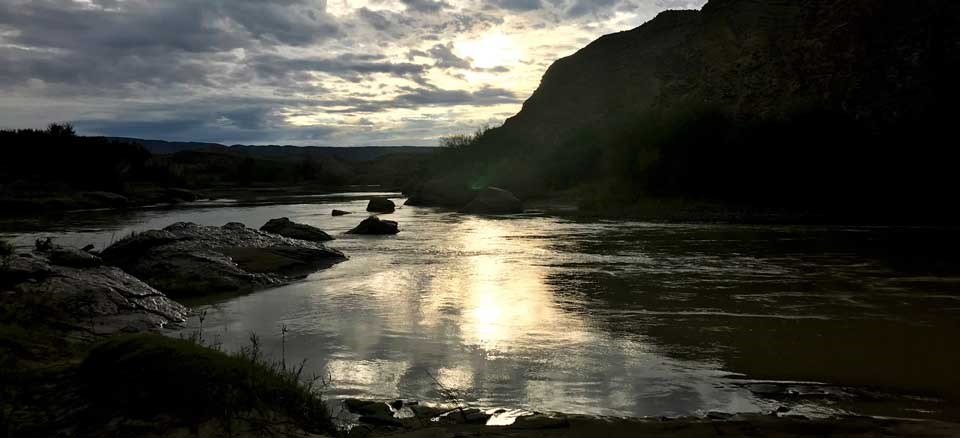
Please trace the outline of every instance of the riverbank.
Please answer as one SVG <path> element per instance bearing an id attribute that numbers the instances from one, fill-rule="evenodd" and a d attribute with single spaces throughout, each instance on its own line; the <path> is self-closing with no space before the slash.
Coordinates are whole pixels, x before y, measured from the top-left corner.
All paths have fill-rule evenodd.
<path id="1" fill-rule="evenodd" d="M 113 192 L 101 191 L 78 191 L 65 188 L 48 187 L 44 188 L 8 189 L 0 193 L 0 209 L 6 218 L 26 218 L 37 214 L 54 215 L 87 210 L 135 210 L 150 207 L 169 207 L 188 206 L 198 201 L 210 204 L 230 200 L 229 205 L 257 205 L 323 202 L 329 195 L 344 193 L 369 193 L 398 192 L 400 188 L 365 185 L 335 186 L 305 184 L 301 185 L 255 185 L 249 186 L 223 185 L 191 190 L 147 185 L 133 185 L 122 191 Z"/>
<path id="2" fill-rule="evenodd" d="M 225 351 L 240 351 L 251 346 L 247 337 L 254 330 L 265 338 L 261 341 L 265 345 L 264 351 L 273 352 L 274 358 L 282 358 L 281 346 L 286 345 L 286 352 L 298 362 L 302 358 L 310 358 L 307 369 L 330 370 L 337 385 L 350 386 L 359 377 L 376 384 L 377 374 L 369 372 L 376 371 L 364 367 L 363 361 L 340 361 L 336 368 L 322 362 L 327 353 L 304 356 L 301 353 L 306 344 L 309 348 L 324 348 L 320 344 L 339 345 L 333 335 L 318 335 L 314 330 L 309 336 L 301 337 L 296 333 L 305 327 L 310 329 L 317 326 L 302 325 L 306 320 L 334 323 L 332 327 L 327 327 L 333 334 L 354 333 L 361 326 L 366 334 L 385 331 L 369 324 L 376 319 L 377 311 L 367 309 L 359 312 L 357 305 L 345 306 L 342 302 L 354 300 L 370 303 L 386 297 L 387 313 L 394 316 L 406 303 L 416 303 L 417 290 L 411 295 L 411 283 L 383 281 L 386 278 L 401 278 L 397 271 L 390 268 L 398 265 L 391 260 L 414 259 L 405 253 L 396 254 L 396 259 L 384 258 L 384 254 L 393 254 L 399 244 L 416 250 L 428 244 L 441 248 L 449 247 L 452 251 L 466 251 L 474 262 L 479 258 L 492 257 L 485 254 L 506 255 L 515 258 L 519 254 L 542 254 L 538 246 L 548 244 L 542 237 L 557 230 L 558 227 L 575 227 L 575 228 L 563 228 L 563 236 L 579 236 L 577 239 L 582 242 L 608 242 L 608 246 L 602 247 L 603 254 L 621 254 L 625 250 L 619 247 L 609 247 L 610 234 L 601 234 L 596 239 L 584 239 L 584 230 L 581 223 L 547 220 L 539 215 L 528 215 L 514 218 L 481 218 L 427 210 L 401 209 L 393 216 L 406 226 L 399 239 L 353 238 L 340 233 L 362 218 L 357 216 L 331 217 L 330 206 L 319 209 L 313 206 L 304 206 L 297 210 L 291 211 L 292 217 L 299 218 L 331 232 L 331 234 L 340 238 L 335 245 L 347 254 L 356 256 L 353 262 L 345 262 L 343 267 L 313 276 L 313 281 L 298 282 L 284 289 L 270 290 L 247 295 L 245 301 L 257 303 L 256 321 L 262 321 L 260 326 L 241 325 L 230 333 L 221 328 L 221 322 L 216 320 L 212 310 L 201 328 L 209 328 L 208 339 L 216 342 L 207 342 L 216 346 L 222 339 Z M 702 326 L 707 329 L 730 327 L 735 329 L 727 331 L 731 336 L 736 336 L 741 344 L 737 357 L 756 358 L 749 347 L 755 346 L 771 352 L 769 362 L 753 361 L 745 364 L 740 359 L 724 359 L 724 370 L 743 371 L 745 375 L 754 378 L 833 381 L 844 383 L 847 379 L 826 373 L 829 371 L 837 372 L 836 365 L 829 369 L 820 366 L 828 360 L 850 364 L 840 371 L 860 374 L 870 373 L 858 381 L 846 383 L 869 390 L 863 385 L 879 384 L 888 381 L 890 375 L 899 375 L 891 357 L 912 357 L 916 362 L 910 365 L 912 371 L 909 376 L 924 376 L 924 382 L 934 385 L 933 388 L 951 388 L 949 374 L 937 373 L 935 369 L 917 373 L 916 368 L 925 364 L 942 363 L 945 369 L 952 363 L 950 358 L 930 354 L 930 357 L 896 353 L 889 355 L 879 354 L 895 346 L 889 342 L 889 336 L 875 336 L 878 332 L 876 325 L 869 330 L 869 336 L 846 336 L 836 343 L 843 346 L 841 350 L 832 351 L 829 356 L 820 355 L 814 350 L 822 350 L 827 343 L 823 340 L 811 340 L 811 348 L 804 348 L 803 340 L 809 338 L 810 333 L 834 334 L 826 339 L 836 339 L 838 333 L 859 333 L 850 328 L 816 324 L 815 326 L 801 319 L 789 319 L 790 312 L 777 303 L 775 311 L 762 307 L 745 308 L 747 301 L 738 300 L 737 311 L 745 314 L 725 324 L 714 322 Z M 360 427 L 355 434 L 363 433 L 362 430 L 379 435 L 407 434 L 412 436 L 454 436 L 458 434 L 485 434 L 489 436 L 543 436 L 556 434 L 561 436 L 590 436 L 591 434 L 630 436 L 655 429 L 659 434 L 670 434 L 673 429 L 681 431 L 676 433 L 698 434 L 705 429 L 718 428 L 729 433 L 729 428 L 756 428 L 766 434 L 780 433 L 780 424 L 786 424 L 785 428 L 799 428 L 802 430 L 809 425 L 810 428 L 822 428 L 814 430 L 827 430 L 838 435 L 892 433 L 909 436 L 923 436 L 927 432 L 911 429 L 913 422 L 896 421 L 892 424 L 878 420 L 876 418 L 834 417 L 825 419 L 789 417 L 804 413 L 803 410 L 794 408 L 799 398 L 808 404 L 826 407 L 833 412 L 857 412 L 877 416 L 922 416 L 948 422 L 953 421 L 956 417 L 948 412 L 934 414 L 929 410 L 924 413 L 921 409 L 938 409 L 937 404 L 905 399 L 906 406 L 914 411 L 867 409 L 866 411 L 861 403 L 847 408 L 845 393 L 821 393 L 822 398 L 811 402 L 808 397 L 818 397 L 809 393 L 789 394 L 797 385 L 785 385 L 782 392 L 788 397 L 783 402 L 784 412 L 779 412 L 772 426 L 768 415 L 746 414 L 733 419 L 722 413 L 712 413 L 707 418 L 685 417 L 665 423 L 662 420 L 623 420 L 608 417 L 582 417 L 569 415 L 562 416 L 569 425 L 560 427 L 556 421 L 551 420 L 535 427 L 522 424 L 529 420 L 525 419 L 519 425 L 485 428 L 476 424 L 442 423 L 434 426 L 430 420 L 434 415 L 424 412 L 423 423 L 427 423 L 427 428 L 398 426 L 388 418 L 368 429 Z M 59 361 L 54 355 L 49 360 L 42 357 L 33 362 L 51 366 L 50 372 L 40 372 L 35 380 L 24 380 L 21 393 L 35 391 L 33 388 L 47 385 L 55 393 L 40 396 L 37 403 L 28 404 L 33 412 L 40 412 L 43 408 L 35 407 L 45 403 L 59 403 L 53 398 L 59 393 L 66 394 L 68 407 L 95 404 L 71 382 L 78 378 L 80 368 L 71 367 L 70 362 L 79 366 L 86 362 L 99 343 L 110 342 L 113 335 L 100 331 L 94 336 L 82 336 L 88 340 L 76 340 L 77 336 L 67 335 L 60 323 L 65 319 L 45 311 L 23 311 L 24 308 L 20 307 L 17 314 L 24 315 L 56 316 L 57 326 L 48 337 L 53 339 L 31 345 L 30 343 L 4 342 L 4 345 L 16 346 L 13 351 L 44 351 L 55 352 L 61 350 L 76 349 L 75 353 L 63 353 Z M 671 359 L 665 358 L 666 362 L 651 359 L 650 352 L 661 355 L 662 349 L 672 345 L 681 345 L 678 341 L 700 337 L 706 345 L 697 345 L 686 347 L 686 352 L 707 352 L 711 345 L 733 345 L 730 341 L 716 342 L 716 336 L 700 330 L 699 336 L 691 336 L 691 332 L 682 332 L 682 327 L 698 328 L 702 323 L 696 323 L 694 318 L 698 317 L 691 313 L 679 312 L 680 318 L 689 322 L 684 324 L 656 323 L 642 329 L 648 341 L 644 356 L 649 361 L 640 363 L 640 369 L 664 369 Z M 541 326 L 546 322 L 555 324 L 570 333 L 582 333 L 591 339 L 591 343 L 577 344 L 577 349 L 566 349 L 564 356 L 566 360 L 577 359 L 582 350 L 591 348 L 591 345 L 604 344 L 602 333 L 582 330 L 581 323 L 565 314 L 548 313 L 529 322 L 531 325 L 515 326 L 525 321 L 516 321 L 523 316 L 520 313 L 511 316 L 509 330 L 502 330 L 493 322 L 489 324 L 497 330 L 500 342 L 512 342 L 513 345 L 525 345 L 520 339 L 508 338 L 534 332 L 534 327 Z M 423 374 L 422 369 L 437 373 L 438 367 L 445 367 L 442 376 L 447 385 L 451 383 L 459 388 L 483 387 L 482 377 L 473 377 L 473 374 L 456 374 L 459 369 L 470 370 L 459 364 L 456 358 L 440 357 L 439 364 L 411 365 L 408 368 L 384 369 L 384 377 L 389 379 L 397 373 L 406 373 L 402 386 L 394 381 L 389 389 L 405 391 L 403 388 L 418 388 L 416 377 Z M 516 294 L 517 290 L 505 290 L 505 297 L 485 296 L 488 301 L 484 302 L 501 313 L 511 308 L 527 309 L 528 300 L 550 292 L 534 286 L 537 278 L 563 278 L 540 273 L 543 277 L 534 276 L 526 265 L 514 263 L 511 275 L 528 279 L 522 295 Z M 623 239 L 624 245 L 634 245 L 634 242 L 644 242 L 644 254 L 649 255 L 651 260 L 671 260 L 669 254 L 662 251 L 651 237 L 670 235 L 669 244 L 687 241 L 690 236 L 675 233 L 681 229 L 676 227 L 657 228 L 649 231 L 649 235 L 633 236 Z M 586 370 L 605 374 L 627 385 L 635 385 L 639 387 L 656 387 L 658 380 L 650 378 L 638 371 L 611 370 L 602 367 L 599 361 L 577 361 L 576 363 L 583 363 Z M 124 431 L 134 431 L 128 428 L 143 428 L 158 431 L 150 432 L 158 435 L 172 434 L 176 430 L 185 430 L 181 419 L 171 423 L 163 419 L 147 418 L 148 419 L 118 420 Z M 657 310 L 670 311 L 654 299 L 665 294 L 635 296 L 634 301 L 638 301 L 641 309 L 647 313 L 630 313 L 628 319 L 619 319 L 615 326 L 621 330 L 627 323 L 651 317 Z M 410 327 L 416 333 L 411 337 L 414 343 L 396 345 L 390 350 L 392 355 L 415 354 L 431 341 L 424 342 L 424 326 Z M 257 207 L 258 215 L 247 215 L 247 209 L 242 216 L 238 210 L 229 220 L 243 220 L 252 224 L 260 224 L 267 220 L 265 214 L 277 214 L 275 207 Z M 204 381 L 202 369 L 216 368 L 215 365 L 203 365 L 196 369 L 182 372 L 197 373 L 198 378 L 166 377 L 166 371 L 153 370 L 150 379 L 159 379 L 159 381 Z M 736 245 L 729 235 L 724 235 L 726 240 L 701 234 L 694 236 L 697 242 L 723 241 L 719 245 L 724 252 L 747 250 Z M 439 296 L 446 290 L 433 291 L 432 294 L 437 303 L 450 303 L 435 306 L 440 308 L 472 302 L 469 296 Z M 912 296 L 913 305 L 917 306 L 917 313 L 906 312 L 902 304 L 895 305 L 897 314 L 919 314 L 920 310 L 928 317 L 934 308 L 941 308 L 942 306 L 932 306 L 922 300 L 927 298 Z M 297 315 L 305 317 L 310 314 L 309 319 L 290 320 L 283 312 L 276 312 L 277 299 L 283 299 L 285 303 L 294 303 Z M 277 344 L 271 344 L 270 337 L 275 335 L 280 321 L 290 322 L 291 332 L 285 333 L 286 339 Z M 481 280 L 471 279 L 470 265 L 462 265 L 466 268 L 452 270 L 454 278 L 464 281 L 470 291 L 469 285 Z M 678 375 L 669 377 L 669 382 L 679 385 L 670 388 L 685 388 L 686 379 L 695 379 L 692 383 L 707 382 L 708 386 L 712 381 L 696 380 L 696 375 Z M 32 316 L 17 324 L 21 333 L 38 333 L 35 322 L 38 320 Z M 558 401 L 569 394 L 551 392 L 536 402 L 537 406 L 553 403 L 559 405 Z M 182 357 L 177 349 L 149 347 L 149 351 L 159 351 L 154 358 L 162 363 L 161 356 Z M 339 285 L 342 287 L 323 289 L 323 285 L 330 285 L 335 278 L 361 279 L 364 275 L 371 278 L 371 283 L 357 282 L 356 279 Z M 830 315 L 825 315 L 823 308 L 798 307 L 798 316 L 820 315 L 821 319 Z M 927 331 L 907 338 L 908 344 L 916 345 L 916 339 L 941 339 L 945 337 L 932 335 L 935 331 Z M 333 206 L 360 213 L 365 202 L 359 200 L 350 201 L 348 204 L 335 204 Z M 875 282 L 879 279 L 873 270 L 869 297 L 874 297 L 887 289 Z M 223 224 L 223 209 L 211 209 L 212 216 L 201 222 Z M 626 232 L 634 233 L 623 224 L 609 225 L 609 232 L 619 236 Z M 642 391 L 642 388 L 634 388 L 628 396 L 636 397 L 635 400 L 647 400 L 650 394 Z M 432 270 L 435 262 L 423 254 L 416 258 L 418 265 L 424 265 Z M 53 409 L 53 414 L 40 414 L 44 419 L 68 417 L 59 407 Z M 198 327 L 191 323 L 191 328 L 174 334 L 174 337 L 185 336 L 188 340 L 195 339 L 190 333 Z M 412 395 L 423 400 L 435 400 L 437 396 L 431 395 L 429 389 Z M 537 309 L 554 309 L 547 297 L 535 303 Z M 107 327 L 112 325 L 85 321 L 82 324 L 71 324 L 83 329 L 96 325 L 96 327 Z M 793 327 L 787 331 L 777 329 L 778 324 L 759 324 L 762 321 L 783 321 L 783 324 Z M 869 345 L 852 351 L 854 344 L 882 340 L 883 346 Z M 117 359 L 117 356 L 110 356 L 109 359 L 100 356 L 98 366 L 112 369 L 112 365 L 103 365 Z M 381 275 L 370 277 L 367 264 L 371 259 L 377 260 L 375 272 Z M 165 397 L 163 388 L 148 388 L 151 397 Z M 890 333 L 910 334 L 901 325 L 890 325 Z M 749 242 L 768 242 L 768 235 L 751 235 Z M 51 290 L 45 286 L 46 283 L 38 282 L 32 290 L 42 295 L 45 288 L 48 293 Z M 697 301 L 697 307 L 708 308 L 718 306 L 720 302 Z M 328 309 L 332 314 L 319 315 L 310 313 L 310 307 Z M 907 394 L 910 388 L 916 388 L 915 378 L 902 383 Z M 66 374 L 56 374 L 57 363 L 63 364 L 68 361 Z M 439 236 L 449 236 L 455 243 L 444 245 L 438 242 Z M 490 405 L 507 407 L 521 405 L 507 400 Z M 769 374 L 770 367 L 783 367 L 783 363 L 791 364 L 790 368 Z M 445 225 L 442 228 L 421 228 L 435 220 Z M 551 330 L 546 340 L 557 340 L 560 330 Z M 614 357 L 605 362 L 627 360 L 636 363 L 639 360 L 635 358 L 617 359 L 616 356 L 604 356 L 606 358 Z M 822 370 L 823 376 L 807 376 L 805 373 L 812 370 Z M 497 366 L 509 358 L 492 359 L 488 363 Z M 350 312 L 361 313 L 358 319 L 349 319 L 344 316 Z M 829 266 L 822 259 L 817 259 L 817 270 Z M 435 255 L 444 260 L 450 260 L 450 253 L 442 252 Z M 629 339 L 630 335 L 617 331 L 616 339 Z M 149 409 L 156 409 L 158 413 L 167 407 L 145 404 Z M 237 343 L 229 339 L 232 334 L 239 334 L 243 338 Z M 721 393 L 704 394 L 710 400 L 717 400 Z M 759 263 L 749 253 L 744 261 L 754 264 Z M 761 397 L 766 400 L 780 400 L 765 392 Z M 470 406 L 481 403 L 478 399 L 470 399 L 465 403 Z M 695 363 L 681 363 L 678 366 L 689 370 Z M 556 246 L 550 246 L 559 256 L 566 253 Z M 743 383 L 750 392 L 756 392 L 748 380 Z M 468 317 L 476 314 L 470 311 L 473 307 L 463 306 Z M 845 296 L 845 301 L 857 302 L 857 296 Z M 443 321 L 436 314 L 426 318 L 432 321 Z M 550 383 L 560 387 L 566 382 L 558 379 Z M 591 325 L 606 324 L 602 319 L 594 319 Z M 399 324 L 406 324 L 409 319 L 405 317 L 396 319 Z M 737 283 L 737 291 L 748 289 L 743 283 Z M 788 285 L 778 286 L 777 290 L 794 290 Z M 943 348 L 923 348 L 924 351 L 944 351 Z M 174 220 L 165 215 L 161 222 L 166 224 Z M 721 273 L 724 278 L 729 278 L 733 274 L 727 270 Z M 836 321 L 846 321 L 845 314 L 837 315 Z M 673 338 L 662 332 L 668 330 L 676 332 Z M 550 357 L 546 354 L 537 352 L 534 358 Z M 571 412 L 589 412 L 576 407 L 570 409 Z M 710 297 L 716 297 L 716 288 L 710 288 Z M 94 321 L 105 321 L 106 317 L 96 315 Z M 391 334 L 400 333 L 395 327 L 388 327 Z M 783 265 L 794 266 L 798 263 L 794 261 L 786 261 Z M 535 236 L 532 240 L 521 238 L 528 233 Z M 597 404 L 605 402 L 603 399 L 591 400 L 588 402 Z M 815 299 L 821 305 L 828 300 L 822 297 Z M 410 241 L 405 239 L 420 236 L 423 240 Z M 865 351 L 875 351 L 875 356 L 865 356 Z M 233 234 L 236 224 L 225 228 Z M 684 411 L 687 416 L 698 411 L 690 409 Z M 451 226 L 451 218 L 463 219 Z M 19 412 L 18 416 L 25 415 L 28 418 L 35 414 Z M 678 317 L 657 318 L 667 322 Z M 624 261 L 637 264 L 637 260 L 623 258 Z M 723 265 L 736 262 L 739 258 L 723 262 Z M 130 327 L 128 331 L 141 331 L 145 329 Z M 48 420 L 30 420 L 34 425 Z M 761 316 L 779 317 L 783 319 L 764 319 Z M 528 381 L 525 375 L 518 378 L 522 383 Z M 297 295 L 298 288 L 306 290 L 303 295 Z M 489 343 L 489 350 L 497 349 L 497 346 Z M 685 353 L 673 351 L 671 354 L 682 356 Z M 756 266 L 748 272 L 756 272 L 761 266 Z M 592 278 L 576 274 L 577 279 Z M 556 409 L 557 411 L 567 411 L 562 407 L 546 409 Z M 300 297 L 309 297 L 309 302 L 298 299 Z M 934 420 L 922 423 L 938 425 Z M 651 284 L 650 289 L 664 290 Z M 62 424 L 70 425 L 77 417 Z M 769 380 L 760 386 L 770 387 Z M 769 283 L 763 286 L 764 290 L 771 288 Z M 173 414 L 163 413 L 162 416 L 174 417 Z M 762 272 L 770 272 L 770 267 L 765 267 Z M 602 308 L 595 306 L 592 311 L 600 311 Z M 195 350 L 190 355 L 203 355 Z M 672 282 L 681 277 L 670 276 Z M 631 345 L 626 341 L 615 345 Z M 639 418 L 647 413 L 633 414 Z M 538 362 L 537 367 L 543 368 L 543 362 Z M 814 390 L 830 389 L 817 386 Z M 543 260 L 537 262 L 537 266 L 543 266 Z M 69 347 L 79 342 L 81 347 Z M 105 410 L 116 408 L 108 404 Z M 867 364 L 856 362 L 854 359 L 862 359 L 860 362 L 867 362 Z M 102 421 L 106 424 L 116 417 Z M 707 251 L 703 246 L 698 247 L 700 251 Z M 346 396 L 338 391 L 338 398 Z M 322 337 L 325 340 L 317 343 L 316 340 Z M 43 306 L 35 307 L 36 310 L 43 310 Z M 779 345 L 789 346 L 789 348 L 778 348 Z M 863 250 L 862 243 L 855 246 Z M 548 417 L 560 416 L 559 414 L 550 414 Z M 55 278 L 65 278 L 64 275 L 57 275 Z M 481 293 L 489 290 L 478 288 Z M 824 250 L 818 245 L 818 253 Z M 855 272 L 851 276 L 861 278 Z M 690 278 L 691 274 L 684 275 L 683 278 Z M 812 299 L 813 295 L 801 295 Z M 216 419 L 210 425 L 223 420 Z M 174 227 L 176 232 L 183 226 Z M 794 252 L 798 247 L 792 243 Z M 603 293 L 603 288 L 594 289 Z M 564 242 L 570 242 L 569 238 L 564 238 Z M 722 302 L 731 301 L 723 297 Z M 430 309 L 421 305 L 419 309 Z M 54 385 L 41 382 L 55 382 Z M 769 413 L 770 407 L 763 407 Z M 875 313 L 880 308 L 873 307 Z M 33 306 L 42 303 L 29 303 Z M 877 400 L 878 403 L 884 403 L 884 400 Z M 503 298 L 504 304 L 497 300 Z M 384 297 L 377 295 L 378 290 Z M 829 283 L 834 287 L 838 283 Z M 353 295 L 343 291 L 352 291 Z M 899 298 L 890 298 L 898 302 Z M 124 318 L 115 318 L 123 322 Z M 614 324 L 607 330 L 613 330 Z M 391 336 L 391 340 L 400 336 Z M 677 391 L 682 397 L 683 391 Z M 902 391 L 890 395 L 902 394 Z M 20 408 L 9 409 L 12 412 Z M 95 425 L 90 427 L 108 427 Z M 80 393 L 75 397 L 70 394 Z M 775 410 L 780 410 L 774 403 Z M 768 337 L 757 334 L 768 334 Z M 576 375 L 579 382 L 582 378 Z M 660 415 L 658 412 L 649 415 Z M 778 228 L 776 232 L 784 232 Z M 153 391 L 161 391 L 154 395 Z M 493 262 L 500 259 L 492 258 Z M 82 330 L 85 335 L 88 330 Z M 98 400 L 96 403 L 106 403 Z M 111 429 L 115 432 L 121 429 Z M 920 289 L 927 289 L 930 285 Z M 521 313 L 528 314 L 526 310 Z M 512 368 L 520 367 L 511 365 Z"/>
<path id="3" fill-rule="evenodd" d="M 487 426 L 489 415 L 468 408 L 463 412 L 431 407 L 409 406 L 410 418 L 396 418 L 386 403 L 353 400 L 343 403 L 354 408 L 357 420 L 348 430 L 331 417 L 321 399 L 323 380 L 303 374 L 301 369 L 264 358 L 254 343 L 247 349 L 231 354 L 204 345 L 200 339 L 177 339 L 154 334 L 117 334 L 80 342 L 66 341 L 58 332 L 3 323 L 0 327 L 2 393 L 0 397 L 0 421 L 8 437 L 37 436 L 129 436 L 260 437 L 264 436 L 313 437 L 319 436 L 428 438 L 479 437 L 632 437 L 636 436 L 681 437 L 734 436 L 779 437 L 824 436 L 863 437 L 886 436 L 917 437 L 952 437 L 960 435 L 960 424 L 942 421 L 857 417 L 810 419 L 788 413 L 740 414 L 711 413 L 703 417 L 628 419 L 558 414 L 534 414 L 519 417 L 512 425 Z"/>

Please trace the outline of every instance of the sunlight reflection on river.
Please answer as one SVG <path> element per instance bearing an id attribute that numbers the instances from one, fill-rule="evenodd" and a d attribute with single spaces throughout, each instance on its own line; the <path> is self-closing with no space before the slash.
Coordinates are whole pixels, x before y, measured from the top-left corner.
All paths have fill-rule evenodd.
<path id="1" fill-rule="evenodd" d="M 389 217 L 400 222 L 401 234 L 387 237 L 344 235 L 365 216 L 363 199 L 332 199 L 326 204 L 247 206 L 142 211 L 102 217 L 78 216 L 11 236 L 24 248 L 36 238 L 53 235 L 63 244 L 103 246 L 130 231 L 159 228 L 181 220 L 216 226 L 235 220 L 254 227 L 281 216 L 322 228 L 338 239 L 328 244 L 345 252 L 351 259 L 293 284 L 205 305 L 204 339 L 232 351 L 244 347 L 255 332 L 268 356 L 279 359 L 285 350 L 287 363 L 306 360 L 306 370 L 332 377 L 326 396 L 444 401 L 444 391 L 453 391 L 471 406 L 622 416 L 690 415 L 715 410 L 731 412 L 767 411 L 783 401 L 760 395 L 746 385 L 747 379 L 773 379 L 890 387 L 911 391 L 960 394 L 960 380 L 952 370 L 960 366 L 960 353 L 951 345 L 960 325 L 960 276 L 935 248 L 939 242 L 952 251 L 957 234 L 938 230 L 855 227 L 803 227 L 584 221 L 534 214 L 506 217 L 480 217 L 424 208 L 402 208 Z M 349 216 L 331 217 L 332 208 L 356 212 Z M 184 333 L 199 329 L 199 320 L 193 317 Z"/>
<path id="2" fill-rule="evenodd" d="M 344 236 L 330 245 L 345 251 L 351 259 L 304 282 L 211 305 L 204 328 L 208 338 L 216 338 L 229 349 L 240 348 L 249 332 L 257 332 L 268 351 L 277 354 L 279 326 L 287 325 L 286 349 L 289 360 L 304 360 L 334 380 L 328 394 L 345 397 L 443 399 L 440 389 L 453 390 L 468 404 L 483 407 L 514 407 L 614 415 L 678 415 L 713 409 L 759 410 L 767 406 L 738 386 L 722 383 L 726 374 L 711 362 L 679 361 L 657 353 L 641 333 L 614 336 L 591 319 L 591 308 L 556 275 L 568 269 L 550 265 L 558 261 L 590 262 L 596 255 L 557 253 L 557 240 L 546 238 L 556 227 L 579 226 L 544 217 L 485 218 L 407 208 L 394 214 L 403 230 L 399 236 L 386 238 Z M 330 218 L 303 216 L 295 219 L 331 230 Z"/>

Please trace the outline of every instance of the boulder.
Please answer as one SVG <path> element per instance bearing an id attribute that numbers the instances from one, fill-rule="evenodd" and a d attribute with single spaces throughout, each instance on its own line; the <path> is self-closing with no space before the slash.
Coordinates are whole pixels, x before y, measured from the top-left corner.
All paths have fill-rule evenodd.
<path id="1" fill-rule="evenodd" d="M 199 196 L 194 192 L 189 190 L 178 188 L 167 188 L 164 192 L 164 200 L 171 203 L 182 202 L 192 202 L 198 200 Z"/>
<path id="2" fill-rule="evenodd" d="M 177 223 L 162 229 L 138 234 L 122 240 L 105 249 L 101 255 L 105 262 L 120 267 L 161 291 L 173 296 L 199 296 L 218 293 L 244 293 L 284 284 L 346 259 L 341 252 L 327 248 L 321 243 L 289 238 L 275 234 L 231 225 L 222 227 L 202 226 L 191 223 Z"/>
<path id="3" fill-rule="evenodd" d="M 288 218 L 284 217 L 270 220 L 260 228 L 260 230 L 290 238 L 318 242 L 322 242 L 334 240 L 329 234 L 313 226 L 293 222 Z"/>
<path id="4" fill-rule="evenodd" d="M 129 203 L 129 199 L 122 195 L 110 192 L 96 191 L 98 192 L 85 192 L 81 194 L 84 199 L 94 203 L 99 206 L 110 207 L 126 207 Z"/>
<path id="5" fill-rule="evenodd" d="M 76 267 L 53 264 L 45 255 L 21 255 L 10 260 L 0 271 L 0 306 L 20 308 L 18 315 L 29 319 L 32 324 L 43 324 L 59 327 L 82 336 L 110 334 L 122 331 L 137 331 L 161 328 L 167 325 L 183 323 L 189 311 L 160 292 L 116 267 L 99 266 L 89 267 Z"/>
<path id="6" fill-rule="evenodd" d="M 386 235 L 397 234 L 399 230 L 397 221 L 383 220 L 375 216 L 371 216 L 360 223 L 358 226 L 347 232 L 347 234 L 372 235 Z"/>
<path id="7" fill-rule="evenodd" d="M 62 247 L 57 247 L 48 253 L 49 262 L 55 265 L 79 268 L 93 267 L 100 266 L 102 262 L 101 258 L 88 252 L 74 248 Z"/>
<path id="8" fill-rule="evenodd" d="M 351 213 L 346 211 L 334 209 L 332 212 L 332 216 L 342 216 L 351 214 Z"/>
<path id="9" fill-rule="evenodd" d="M 368 212 L 385 213 L 393 213 L 396 207 L 394 202 L 386 198 L 371 198 L 366 209 Z"/>
<path id="10" fill-rule="evenodd" d="M 238 222 L 230 222 L 224 225 L 223 224 L 223 228 L 229 229 L 242 230 L 246 228 L 246 225 L 242 223 Z"/>
<path id="11" fill-rule="evenodd" d="M 511 214 L 522 213 L 524 210 L 522 202 L 509 191 L 494 187 L 488 187 L 478 193 L 476 197 L 461 210 L 466 213 L 485 214 Z"/>
<path id="12" fill-rule="evenodd" d="M 431 207 L 449 207 L 458 208 L 463 206 L 473 199 L 476 193 L 470 189 L 457 179 L 453 178 L 438 178 L 427 181 L 409 193 L 409 197 L 403 205 Z"/>

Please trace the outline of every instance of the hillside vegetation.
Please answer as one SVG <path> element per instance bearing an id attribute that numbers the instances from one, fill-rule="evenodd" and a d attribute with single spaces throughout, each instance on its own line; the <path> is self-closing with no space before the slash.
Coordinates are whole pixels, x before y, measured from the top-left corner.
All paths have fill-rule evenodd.
<path id="1" fill-rule="evenodd" d="M 179 143 L 174 145 L 131 139 L 77 136 L 70 124 L 53 124 L 44 130 L 27 129 L 0 131 L 0 208 L 9 213 L 109 207 L 119 207 L 195 200 L 199 196 L 196 192 L 270 188 L 275 190 L 287 186 L 301 186 L 308 191 L 336 190 L 347 185 L 378 185 L 388 188 L 400 188 L 419 168 L 424 153 L 406 148 L 360 148 L 355 151 L 340 152 L 333 148 L 266 147 L 243 146 L 231 147 L 202 143 Z"/>
<path id="2" fill-rule="evenodd" d="M 871 216 L 935 217 L 949 209 L 943 200 L 951 193 L 957 152 L 950 127 L 960 89 L 955 78 L 960 76 L 960 3 L 940 0 L 899 1 L 885 0 L 712 0 L 700 11 L 667 11 L 635 30 L 604 36 L 573 55 L 557 61 L 544 75 L 541 85 L 518 113 L 503 124 L 446 150 L 419 184 L 441 181 L 457 189 L 488 185 L 503 186 L 526 198 L 562 190 L 576 190 L 586 208 L 621 211 L 650 198 L 682 199 Z"/>

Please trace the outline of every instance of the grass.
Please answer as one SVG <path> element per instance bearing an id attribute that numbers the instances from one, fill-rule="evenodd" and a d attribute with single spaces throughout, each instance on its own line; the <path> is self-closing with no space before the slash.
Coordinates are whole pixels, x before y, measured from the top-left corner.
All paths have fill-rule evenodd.
<path id="1" fill-rule="evenodd" d="M 316 377 L 304 380 L 302 364 L 288 368 L 284 362 L 270 362 L 261 355 L 258 337 L 251 335 L 251 345 L 234 354 L 228 354 L 187 339 L 177 339 L 151 334 L 138 334 L 115 337 L 93 348 L 82 364 L 80 374 L 89 391 L 88 396 L 104 409 L 96 417 L 150 420 L 158 413 L 164 413 L 180 420 L 186 426 L 195 427 L 214 418 L 225 431 L 244 430 L 266 435 L 282 435 L 282 430 L 293 428 L 315 433 L 331 432 L 333 426 L 319 392 L 325 381 Z"/>
<path id="2" fill-rule="evenodd" d="M 66 431 L 77 436 L 163 436 L 185 432 L 192 436 L 303 436 L 307 434 L 338 435 L 321 396 L 327 379 L 304 374 L 305 362 L 288 365 L 285 359 L 270 362 L 261 352 L 259 339 L 252 334 L 248 346 L 235 353 L 220 352 L 218 345 L 207 346 L 201 335 L 180 339 L 145 333 L 113 336 L 98 343 L 67 341 L 56 328 L 27 323 L 17 316 L 23 309 L 0 305 L 0 426 L 0 436 L 58 436 Z"/>

